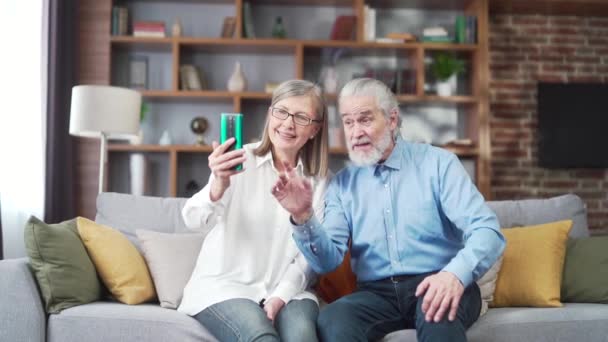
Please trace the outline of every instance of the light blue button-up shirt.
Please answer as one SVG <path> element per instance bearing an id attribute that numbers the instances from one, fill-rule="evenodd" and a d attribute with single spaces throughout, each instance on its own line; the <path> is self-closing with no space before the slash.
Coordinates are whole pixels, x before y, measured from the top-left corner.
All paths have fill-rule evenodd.
<path id="1" fill-rule="evenodd" d="M 504 237 L 500 232 L 497 217 L 487 205 L 456 156 L 451 152 L 425 144 L 410 143 L 398 138 L 395 148 L 384 163 L 366 167 L 351 166 L 341 171 L 332 179 L 326 194 L 323 224 L 314 217 L 302 225 L 294 225 L 294 239 L 311 266 L 317 273 L 327 273 L 339 266 L 348 247 L 348 240 L 352 238 L 351 265 L 359 281 L 371 281 L 398 275 L 417 274 L 443 270 L 455 274 L 466 287 L 485 273 L 501 255 L 505 245 Z"/>

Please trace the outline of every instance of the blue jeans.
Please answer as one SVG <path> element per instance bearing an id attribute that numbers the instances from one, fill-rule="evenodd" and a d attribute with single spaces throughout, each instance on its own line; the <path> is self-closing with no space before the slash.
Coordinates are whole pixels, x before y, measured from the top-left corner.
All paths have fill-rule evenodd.
<path id="1" fill-rule="evenodd" d="M 313 342 L 318 341 L 316 331 L 316 320 L 319 312 L 317 304 L 313 300 L 307 299 L 291 301 L 281 309 L 275 319 L 274 323 L 268 319 L 264 310 L 254 301 L 246 299 L 232 299 L 212 305 L 194 316 L 206 328 L 221 342 L 237 341 L 241 342 L 260 341 Z"/>
<path id="2" fill-rule="evenodd" d="M 415 296 L 416 287 L 427 276 L 434 273 L 428 273 L 419 275 L 397 277 L 397 279 L 387 279 L 363 283 L 359 283 L 356 292 L 341 298 L 325 307 L 321 312 L 318 319 L 319 338 L 323 341 L 339 342 L 346 341 L 374 341 L 380 339 L 387 334 L 396 330 L 416 328 L 418 342 L 433 341 L 466 341 L 466 331 L 478 318 L 481 307 L 481 299 L 479 289 L 476 283 L 466 288 L 459 305 L 456 319 L 451 322 L 447 319 L 448 312 L 439 323 L 426 322 L 421 309 L 422 299 Z"/>

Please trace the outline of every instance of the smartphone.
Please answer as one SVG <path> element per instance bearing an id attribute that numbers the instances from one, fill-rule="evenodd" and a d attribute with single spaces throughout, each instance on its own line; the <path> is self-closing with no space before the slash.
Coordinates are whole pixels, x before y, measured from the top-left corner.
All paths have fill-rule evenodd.
<path id="1" fill-rule="evenodd" d="M 240 113 L 221 113 L 220 130 L 220 144 L 223 144 L 227 139 L 234 137 L 236 142 L 229 147 L 228 151 L 242 148 L 242 129 L 243 115 Z M 242 170 L 242 164 L 238 164 L 233 170 Z"/>

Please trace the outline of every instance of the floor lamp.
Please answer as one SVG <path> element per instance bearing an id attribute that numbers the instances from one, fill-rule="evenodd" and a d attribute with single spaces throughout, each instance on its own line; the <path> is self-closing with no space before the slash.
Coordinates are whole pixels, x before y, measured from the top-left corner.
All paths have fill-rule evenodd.
<path id="1" fill-rule="evenodd" d="M 100 151 L 99 186 L 99 193 L 103 192 L 106 160 L 106 146 L 108 137 L 114 138 L 127 139 L 138 134 L 142 99 L 140 93 L 130 89 L 110 86 L 92 85 L 80 85 L 72 88 L 69 134 L 75 136 L 101 138 Z"/>

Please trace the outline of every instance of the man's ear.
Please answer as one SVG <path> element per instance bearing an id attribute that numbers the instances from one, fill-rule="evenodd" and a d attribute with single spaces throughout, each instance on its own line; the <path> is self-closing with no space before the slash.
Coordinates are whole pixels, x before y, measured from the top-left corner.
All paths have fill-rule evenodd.
<path id="1" fill-rule="evenodd" d="M 391 131 L 393 131 L 397 128 L 398 122 L 398 116 L 399 114 L 398 109 L 394 108 L 396 109 L 391 110 L 389 117 L 389 126 Z"/>

